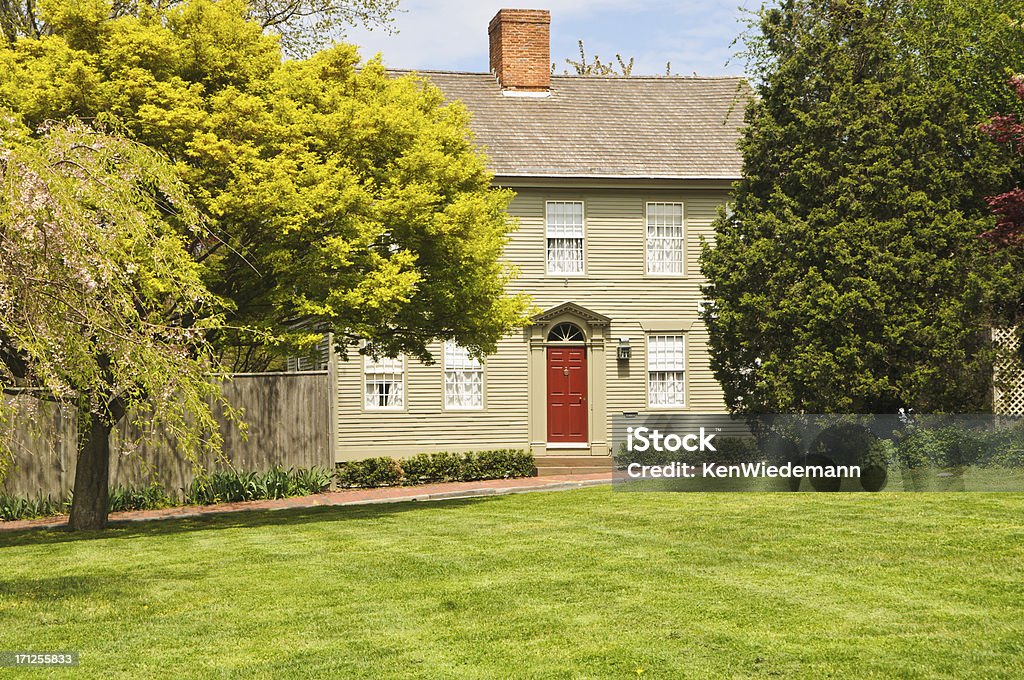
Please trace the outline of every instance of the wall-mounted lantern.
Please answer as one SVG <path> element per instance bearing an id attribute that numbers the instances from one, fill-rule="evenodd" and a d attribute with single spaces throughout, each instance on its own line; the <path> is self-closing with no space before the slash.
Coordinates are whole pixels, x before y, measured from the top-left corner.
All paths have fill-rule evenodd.
<path id="1" fill-rule="evenodd" d="M 617 349 L 617 359 L 620 361 L 628 361 L 631 357 L 631 350 L 629 338 L 619 338 Z"/>

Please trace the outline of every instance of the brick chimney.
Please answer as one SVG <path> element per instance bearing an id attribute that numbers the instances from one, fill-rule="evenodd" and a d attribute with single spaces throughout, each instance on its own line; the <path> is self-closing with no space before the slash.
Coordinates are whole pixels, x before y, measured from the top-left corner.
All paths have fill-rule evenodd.
<path id="1" fill-rule="evenodd" d="M 488 28 L 490 52 L 490 70 L 496 77 L 504 93 L 537 93 L 542 95 L 550 91 L 550 12 L 546 10 L 501 9 L 490 22 Z"/>

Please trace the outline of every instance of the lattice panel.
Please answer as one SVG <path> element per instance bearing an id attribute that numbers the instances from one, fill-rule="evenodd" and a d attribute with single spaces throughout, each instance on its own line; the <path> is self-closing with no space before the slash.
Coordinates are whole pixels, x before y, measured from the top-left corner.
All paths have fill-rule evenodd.
<path id="1" fill-rule="evenodd" d="M 1015 330 L 1011 328 L 993 329 L 993 340 L 995 344 L 1004 350 L 1004 357 L 997 363 L 995 373 L 994 404 L 994 410 L 997 414 L 1019 416 L 1024 416 L 1024 368 L 1021 364 L 1018 351 L 1020 340 Z"/>

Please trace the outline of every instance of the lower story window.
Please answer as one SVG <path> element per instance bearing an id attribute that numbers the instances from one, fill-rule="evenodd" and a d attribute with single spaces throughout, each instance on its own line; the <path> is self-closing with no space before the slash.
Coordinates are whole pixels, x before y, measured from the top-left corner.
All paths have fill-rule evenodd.
<path id="1" fill-rule="evenodd" d="M 364 356 L 365 390 L 365 408 L 371 410 L 404 409 L 404 359 L 400 357 L 375 360 L 369 356 Z"/>
<path id="2" fill-rule="evenodd" d="M 454 341 L 447 341 L 444 346 L 444 381 L 445 407 L 449 409 L 483 409 L 483 367 L 480 361 L 471 357 L 466 349 L 459 346 Z"/>
<path id="3" fill-rule="evenodd" d="M 685 375 L 685 358 L 684 335 L 650 335 L 648 339 L 648 399 L 650 407 L 668 407 L 685 405 L 684 379 Z"/>

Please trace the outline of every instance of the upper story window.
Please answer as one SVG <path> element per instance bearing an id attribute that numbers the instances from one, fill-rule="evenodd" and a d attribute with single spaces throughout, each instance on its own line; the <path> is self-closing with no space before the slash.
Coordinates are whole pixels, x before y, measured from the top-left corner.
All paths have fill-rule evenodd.
<path id="1" fill-rule="evenodd" d="M 683 275 L 685 250 L 683 218 L 683 203 L 647 203 L 647 230 L 646 247 L 647 273 L 659 275 Z"/>
<path id="2" fill-rule="evenodd" d="M 584 242 L 583 203 L 574 201 L 548 201 L 546 206 L 547 264 L 547 273 L 555 275 L 579 275 L 584 273 Z"/>
<path id="3" fill-rule="evenodd" d="M 685 375 L 685 358 L 684 335 L 649 335 L 648 340 L 648 386 L 649 392 L 648 401 L 650 407 L 669 407 L 685 405 L 684 379 Z"/>
<path id="4" fill-rule="evenodd" d="M 453 341 L 447 341 L 444 345 L 444 390 L 445 408 L 450 409 L 472 410 L 483 408 L 483 367 L 480 361 L 470 356 L 467 350 Z"/>
<path id="5" fill-rule="evenodd" d="M 403 357 L 374 359 L 367 355 L 364 359 L 365 405 L 366 410 L 399 410 L 404 408 L 404 392 L 405 362 Z"/>

